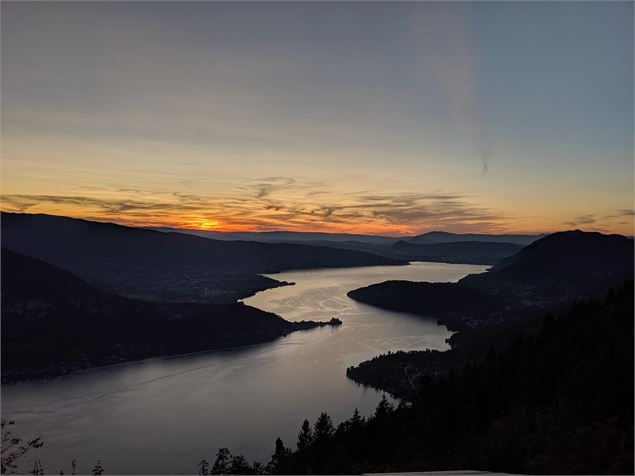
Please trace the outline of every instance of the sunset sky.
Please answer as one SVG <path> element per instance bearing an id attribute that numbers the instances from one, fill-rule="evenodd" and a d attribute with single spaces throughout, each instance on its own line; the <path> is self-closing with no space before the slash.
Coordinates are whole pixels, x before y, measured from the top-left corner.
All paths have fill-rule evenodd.
<path id="1" fill-rule="evenodd" d="M 136 225 L 160 225 L 216 230 L 288 230 L 409 234 L 441 229 L 458 232 L 544 232 L 575 228 L 633 235 L 633 2 L 514 2 L 465 3 L 232 3 L 208 2 L 2 3 L 2 210 L 56 214 Z"/>

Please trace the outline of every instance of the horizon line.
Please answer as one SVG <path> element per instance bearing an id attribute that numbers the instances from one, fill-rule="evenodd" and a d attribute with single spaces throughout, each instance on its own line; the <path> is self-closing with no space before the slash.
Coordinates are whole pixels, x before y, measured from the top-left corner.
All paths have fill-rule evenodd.
<path id="1" fill-rule="evenodd" d="M 618 235 L 630 238 L 635 238 L 635 233 L 632 235 L 617 233 L 611 233 L 595 230 L 586 230 L 579 228 L 564 228 L 551 231 L 529 232 L 503 232 L 499 233 L 475 232 L 455 232 L 435 229 L 408 235 L 399 235 L 345 232 L 323 231 L 303 231 L 279 229 L 273 230 L 242 230 L 238 231 L 202 229 L 172 226 L 167 226 L 137 225 L 126 223 L 120 223 L 116 221 L 104 221 L 100 219 L 88 218 L 66 215 L 59 215 L 48 213 L 31 213 L 23 211 L 9 211 L 0 209 L 0 214 L 45 216 L 70 219 L 105 224 L 110 224 L 130 228 L 143 229 L 157 231 L 162 228 L 176 231 L 180 230 L 224 234 L 232 234 L 249 233 L 253 234 L 264 233 L 285 233 L 308 234 L 343 235 L 378 237 L 391 238 L 405 238 L 417 236 L 429 233 L 445 233 L 457 235 L 476 235 L 495 236 L 524 235 L 529 236 L 548 235 L 560 232 L 571 231 L 579 231 L 591 233 L 600 233 L 606 235 Z"/>

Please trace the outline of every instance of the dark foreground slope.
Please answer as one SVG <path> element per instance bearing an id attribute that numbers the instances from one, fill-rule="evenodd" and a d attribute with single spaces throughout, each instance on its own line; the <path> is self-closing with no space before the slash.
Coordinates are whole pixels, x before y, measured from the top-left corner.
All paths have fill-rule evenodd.
<path id="1" fill-rule="evenodd" d="M 402 264 L 406 262 L 357 251 L 299 245 L 215 240 L 177 233 L 168 233 L 56 216 L 2 213 L 2 246 L 17 252 L 46 261 L 69 271 L 103 289 L 130 297 L 163 302 L 196 302 L 229 303 L 280 283 L 257 274 L 275 272 L 286 269 Z"/>
<path id="2" fill-rule="evenodd" d="M 298 443 L 299 450 L 285 450 L 279 443 L 270 467 L 273 473 L 303 474 L 456 470 L 470 468 L 498 472 L 538 474 L 633 474 L 633 282 L 628 282 L 616 292 L 611 292 L 601 300 L 579 301 L 555 317 L 547 316 L 536 335 L 518 336 L 505 351 L 490 354 L 483 362 L 471 364 L 445 377 L 421 380 L 416 397 L 410 406 L 402 405 L 393 410 L 385 400 L 378 406 L 376 414 L 366 421 L 356 416 L 334 428 L 328 426 L 328 418 L 320 417 L 307 444 L 304 436 Z"/>
<path id="3" fill-rule="evenodd" d="M 114 295 L 96 288 L 74 275 L 47 263 L 12 252 L 2 248 L 2 380 L 6 381 L 34 377 L 47 377 L 77 369 L 160 355 L 186 353 L 262 342 L 282 336 L 292 331 L 322 325 L 314 322 L 291 323 L 275 315 L 239 303 L 219 305 L 192 303 L 150 303 Z"/>
<path id="4" fill-rule="evenodd" d="M 482 357 L 490 347 L 499 348 L 507 343 L 511 334 L 521 329 L 530 330 L 535 326 L 535 317 L 546 309 L 564 305 L 577 298 L 601 295 L 611 286 L 619 285 L 633 276 L 633 241 L 622 236 L 572 231 L 554 234 L 537 241 L 486 273 L 468 276 L 456 283 L 421 283 L 390 281 L 351 291 L 349 296 L 362 302 L 391 310 L 408 312 L 436 318 L 451 329 L 459 332 L 451 337 L 452 350 L 445 352 L 420 352 L 398 353 L 379 357 L 348 370 L 348 376 L 359 382 L 377 387 L 405 398 L 412 398 L 412 379 L 427 373 L 438 374 L 461 365 L 468 360 Z"/>

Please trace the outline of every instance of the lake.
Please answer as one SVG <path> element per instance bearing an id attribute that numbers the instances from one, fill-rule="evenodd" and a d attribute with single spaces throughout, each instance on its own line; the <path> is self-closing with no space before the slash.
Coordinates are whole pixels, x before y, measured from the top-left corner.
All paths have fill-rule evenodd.
<path id="1" fill-rule="evenodd" d="M 343 325 L 296 332 L 271 342 L 237 349 L 174 357 L 151 359 L 81 372 L 46 381 L 33 381 L 2 386 L 2 416 L 15 420 L 14 433 L 19 436 L 41 436 L 45 444 L 25 458 L 23 470 L 30 471 L 33 459 L 40 459 L 46 473 L 70 472 L 72 458 L 77 459 L 78 474 L 89 472 L 99 458 L 108 474 L 196 474 L 198 461 L 205 458 L 213 462 L 218 447 L 227 447 L 233 452 L 266 463 L 273 451 L 275 438 L 280 436 L 287 446 L 294 446 L 301 423 L 306 417 L 313 423 L 321 411 L 328 412 L 336 424 L 352 415 L 356 407 L 364 415 L 370 415 L 381 397 L 379 392 L 359 385 L 345 377 L 346 368 L 390 350 L 445 349 L 450 332 L 432 319 L 381 310 L 349 299 L 345 294 L 355 288 L 392 279 L 438 282 L 456 281 L 467 274 L 485 271 L 486 266 L 417 262 L 407 266 L 383 266 L 309 270 L 278 273 L 268 276 L 297 284 L 264 291 L 244 300 L 246 304 L 275 313 L 289 320 L 328 320 L 333 317 L 341 318 Z"/>

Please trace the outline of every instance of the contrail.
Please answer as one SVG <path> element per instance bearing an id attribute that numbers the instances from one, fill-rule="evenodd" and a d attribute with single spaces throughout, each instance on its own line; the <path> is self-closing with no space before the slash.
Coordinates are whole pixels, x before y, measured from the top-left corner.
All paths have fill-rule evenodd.
<path id="1" fill-rule="evenodd" d="M 489 169 L 489 160 L 491 156 L 491 143 L 480 113 L 477 96 L 474 90 L 473 67 L 472 55 L 469 47 L 468 10 L 471 4 L 463 2 L 442 3 L 437 1 L 416 5 L 415 23 L 416 35 L 422 62 L 427 66 L 432 65 L 434 77 L 448 101 L 448 112 L 468 139 L 477 148 L 482 164 L 482 173 L 487 173 Z"/>

